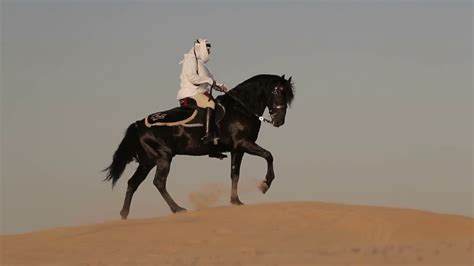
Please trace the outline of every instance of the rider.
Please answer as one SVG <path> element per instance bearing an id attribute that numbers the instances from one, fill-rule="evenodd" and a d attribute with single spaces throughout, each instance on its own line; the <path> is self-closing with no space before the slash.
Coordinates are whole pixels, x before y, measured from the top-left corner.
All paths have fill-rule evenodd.
<path id="1" fill-rule="evenodd" d="M 211 86 L 220 91 L 226 92 L 227 89 L 224 83 L 216 82 L 213 76 L 205 65 L 209 61 L 209 57 L 211 46 L 207 39 L 197 39 L 193 46 L 187 54 L 184 54 L 184 58 L 180 63 L 182 66 L 182 70 L 180 76 L 180 88 L 177 95 L 177 98 L 182 106 L 186 105 L 189 98 L 193 99 L 196 103 L 198 107 L 205 108 L 206 112 L 205 130 L 205 134 L 202 138 L 203 143 L 207 145 L 211 143 L 217 146 L 218 138 L 216 137 L 214 115 L 215 103 L 209 92 Z"/>

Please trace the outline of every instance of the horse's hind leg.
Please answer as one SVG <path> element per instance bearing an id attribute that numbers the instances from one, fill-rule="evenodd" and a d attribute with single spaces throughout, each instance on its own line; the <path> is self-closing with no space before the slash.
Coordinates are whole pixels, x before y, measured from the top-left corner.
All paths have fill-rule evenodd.
<path id="1" fill-rule="evenodd" d="M 146 165 L 140 164 L 137 169 L 133 175 L 128 181 L 128 186 L 124 202 L 123 207 L 120 213 L 122 219 L 127 219 L 130 209 L 130 207 L 133 195 L 139 186 L 143 181 L 154 166 L 152 165 Z"/>
<path id="2" fill-rule="evenodd" d="M 155 177 L 153 182 L 161 194 L 162 196 L 169 206 L 170 210 L 174 213 L 183 211 L 187 210 L 178 205 L 172 198 L 167 191 L 166 186 L 167 179 L 169 172 L 172 158 L 168 156 L 161 156 L 157 161 L 156 165 L 157 167 Z"/>
<path id="3" fill-rule="evenodd" d="M 231 155 L 231 179 L 232 183 L 231 194 L 231 204 L 236 205 L 243 205 L 243 204 L 240 200 L 238 194 L 238 184 L 240 172 L 240 168 L 244 152 L 232 152 Z"/>

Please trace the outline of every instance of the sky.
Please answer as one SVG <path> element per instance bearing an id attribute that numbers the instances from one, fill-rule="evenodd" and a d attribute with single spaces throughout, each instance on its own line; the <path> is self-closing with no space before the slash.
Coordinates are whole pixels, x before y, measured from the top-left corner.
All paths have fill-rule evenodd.
<path id="1" fill-rule="evenodd" d="M 1 3 L 1 234 L 13 234 L 55 227 L 118 220 L 126 188 L 126 182 L 137 166 L 132 162 L 113 191 L 101 170 L 109 164 L 127 126 L 151 113 L 177 107 L 176 93 L 179 85 L 180 61 L 196 38 L 209 38 L 213 48 L 208 67 L 217 79 L 232 87 L 252 76 L 264 73 L 293 76 L 296 96 L 283 127 L 263 126 L 257 143 L 271 151 L 274 158 L 276 178 L 267 194 L 263 195 L 256 189 L 256 182 L 264 177 L 267 163 L 261 158 L 245 155 L 242 165 L 240 199 L 248 204 L 288 201 L 314 201 L 408 208 L 473 216 L 473 164 L 472 1 L 278 1 L 252 2 L 228 1 L 220 2 L 101 1 L 61 0 L 49 1 L 8 0 Z M 215 205 L 229 205 L 230 187 L 230 159 L 221 161 L 204 157 L 179 156 L 174 159 L 168 181 L 168 190 L 179 204 L 193 210 L 191 195 L 214 188 L 224 191 Z M 134 196 L 129 218 L 152 217 L 170 215 L 168 207 L 152 183 L 152 171 Z"/>

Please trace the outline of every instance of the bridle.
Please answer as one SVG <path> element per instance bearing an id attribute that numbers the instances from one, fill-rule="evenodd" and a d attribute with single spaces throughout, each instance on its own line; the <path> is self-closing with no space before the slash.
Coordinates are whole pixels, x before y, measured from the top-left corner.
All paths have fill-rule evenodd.
<path id="1" fill-rule="evenodd" d="M 286 109 L 287 107 L 287 105 L 276 105 L 275 102 L 275 98 L 280 92 L 281 94 L 282 89 L 280 85 L 278 85 L 273 89 L 272 94 L 274 95 L 272 104 L 271 108 L 270 106 L 268 106 L 269 110 L 269 113 L 271 117 L 272 122 L 273 122 L 273 118 L 275 114 L 275 111 L 279 109 Z"/>

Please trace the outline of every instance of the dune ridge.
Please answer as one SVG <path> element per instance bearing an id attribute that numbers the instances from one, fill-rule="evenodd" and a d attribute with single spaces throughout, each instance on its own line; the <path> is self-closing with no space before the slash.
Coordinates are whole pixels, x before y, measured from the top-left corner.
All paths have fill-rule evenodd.
<path id="1" fill-rule="evenodd" d="M 408 265 L 474 265 L 473 253 L 474 243 L 474 219 L 466 216 L 432 213 L 418 210 L 348 205 L 314 202 L 289 202 L 266 204 L 209 208 L 157 218 L 135 219 L 74 227 L 56 228 L 42 231 L 10 236 L 1 236 L 2 247 L 1 251 L 2 265 Z"/>

